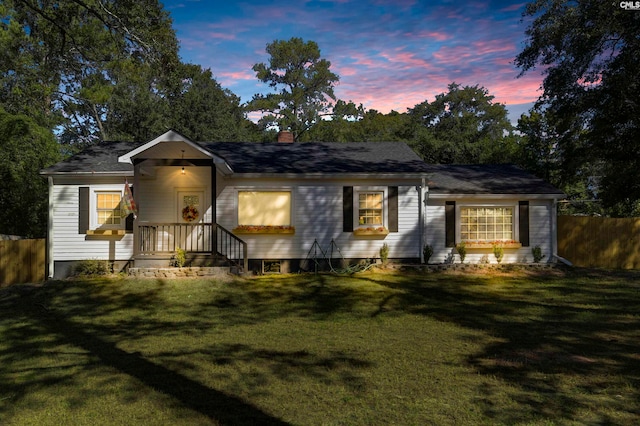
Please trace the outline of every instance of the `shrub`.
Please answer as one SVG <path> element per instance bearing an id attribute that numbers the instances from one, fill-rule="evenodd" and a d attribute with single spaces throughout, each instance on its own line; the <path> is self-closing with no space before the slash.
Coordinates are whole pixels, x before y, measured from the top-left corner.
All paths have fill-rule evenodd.
<path id="1" fill-rule="evenodd" d="M 542 253 L 542 249 L 539 247 L 541 246 L 536 246 L 531 249 L 534 262 L 536 263 L 540 263 L 540 261 L 546 256 Z"/>
<path id="2" fill-rule="evenodd" d="M 379 252 L 380 254 L 380 258 L 383 264 L 386 264 L 388 259 L 389 252 L 389 248 L 387 244 L 385 243 L 384 243 Z"/>
<path id="3" fill-rule="evenodd" d="M 493 246 L 493 250 L 494 256 L 495 256 L 498 263 L 501 263 L 504 255 L 504 249 L 501 245 L 497 244 L 494 244 Z"/>
<path id="4" fill-rule="evenodd" d="M 186 251 L 178 247 L 177 249 L 176 247 L 176 252 L 172 258 L 170 264 L 171 266 L 178 267 L 182 267 L 185 265 L 186 261 Z"/>
<path id="5" fill-rule="evenodd" d="M 427 265 L 429 261 L 433 254 L 433 247 L 430 245 L 428 244 L 424 246 L 423 251 L 424 261 Z"/>
<path id="6" fill-rule="evenodd" d="M 461 262 L 463 264 L 466 257 L 466 253 L 467 254 L 465 242 L 460 242 L 460 243 L 456 245 L 456 250 L 460 256 Z"/>
<path id="7" fill-rule="evenodd" d="M 76 263 L 73 268 L 71 275 L 75 277 L 81 277 L 102 276 L 107 275 L 111 273 L 111 269 L 108 261 L 93 259 L 83 260 Z"/>

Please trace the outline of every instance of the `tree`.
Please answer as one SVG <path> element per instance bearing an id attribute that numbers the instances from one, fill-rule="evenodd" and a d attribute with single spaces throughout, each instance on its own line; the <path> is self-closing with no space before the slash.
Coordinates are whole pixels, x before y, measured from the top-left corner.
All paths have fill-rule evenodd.
<path id="1" fill-rule="evenodd" d="M 519 142 L 518 163 L 526 169 L 538 176 L 553 184 L 558 185 L 561 183 L 559 179 L 560 167 L 558 160 L 558 150 L 556 144 L 557 137 L 547 121 L 547 117 L 543 112 L 533 109 L 528 115 L 522 114 L 518 121 L 517 129 L 522 136 Z"/>
<path id="2" fill-rule="evenodd" d="M 198 65 L 189 64 L 180 66 L 181 72 L 178 79 L 179 87 L 169 96 L 169 103 L 171 127 L 195 140 L 210 141 L 239 141 L 256 140 L 259 136 L 259 132 L 251 122 L 246 119 L 245 113 L 240 103 L 240 98 L 227 89 L 223 89 L 218 82 L 214 79 L 210 70 L 204 70 Z"/>
<path id="3" fill-rule="evenodd" d="M 437 95 L 433 102 L 424 101 L 408 111 L 415 125 L 414 149 L 429 163 L 471 163 L 508 162 L 512 158 L 514 149 L 513 138 L 506 137 L 512 133 L 512 127 L 507 117 L 505 105 L 493 102 L 494 97 L 484 88 L 476 85 L 462 87 L 454 82 L 448 86 L 448 92 Z"/>
<path id="4" fill-rule="evenodd" d="M 640 168 L 640 40 L 640 15 L 635 11 L 625 10 L 620 3 L 588 1 L 568 2 L 560 0 L 537 0 L 528 5 L 524 15 L 534 18 L 526 31 L 527 40 L 523 49 L 518 55 L 515 62 L 523 74 L 540 66 L 544 68 L 543 92 L 537 105 L 544 110 L 556 135 L 564 183 L 573 185 L 581 181 L 580 185 L 591 188 L 594 195 L 601 199 L 612 215 L 640 215 L 640 180 L 637 172 Z"/>
<path id="5" fill-rule="evenodd" d="M 258 79 L 278 92 L 265 95 L 256 94 L 248 105 L 248 111 L 261 111 L 265 114 L 259 123 L 265 128 L 276 126 L 282 130 L 287 129 L 293 132 L 296 141 L 315 124 L 319 121 L 320 117 L 332 108 L 329 99 L 336 100 L 332 87 L 340 80 L 338 76 L 329 70 L 331 64 L 327 59 L 321 59 L 319 46 L 313 41 L 304 42 L 301 38 L 293 38 L 287 41 L 277 40 L 266 45 L 266 51 L 270 56 L 269 63 L 257 63 L 253 67 Z"/>
<path id="6" fill-rule="evenodd" d="M 34 120 L 24 115 L 12 115 L 0 109 L 0 233 L 18 235 L 30 237 L 42 237 L 46 235 L 48 189 L 46 181 L 39 174 L 39 170 L 56 162 L 59 157 L 58 144 L 50 130 L 38 125 Z"/>
<path id="7" fill-rule="evenodd" d="M 150 90 L 147 81 L 152 77 L 137 73 L 121 73 L 121 79 L 113 87 L 111 95 L 105 104 L 104 132 L 111 139 L 145 141 L 154 137 L 170 128 L 178 131 L 195 140 L 222 141 L 254 140 L 258 137 L 258 131 L 246 117 L 239 98 L 228 90 L 223 89 L 213 77 L 210 70 L 203 70 L 199 65 L 187 64 L 178 64 L 162 83 Z"/>
<path id="8" fill-rule="evenodd" d="M 0 103 L 12 114 L 25 114 L 37 120 L 43 126 L 50 128 L 62 126 L 63 140 L 87 142 L 106 138 L 104 124 L 109 100 L 121 82 L 130 83 L 137 75 L 145 77 L 144 85 L 148 91 L 161 84 L 179 62 L 177 53 L 178 45 L 168 14 L 157 0 L 63 0 L 52 2 L 29 0 L 5 0 L 0 5 Z"/>

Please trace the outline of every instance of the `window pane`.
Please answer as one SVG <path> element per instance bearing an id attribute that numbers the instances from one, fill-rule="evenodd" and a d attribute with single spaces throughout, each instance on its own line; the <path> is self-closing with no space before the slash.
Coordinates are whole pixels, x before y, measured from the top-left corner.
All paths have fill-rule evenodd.
<path id="1" fill-rule="evenodd" d="M 121 223 L 121 192 L 102 192 L 100 193 L 96 193 L 97 219 L 97 225 L 117 225 Z"/>
<path id="2" fill-rule="evenodd" d="M 242 191 L 238 193 L 238 225 L 273 226 L 287 226 L 291 225 L 291 192 L 287 191 Z"/>
<path id="3" fill-rule="evenodd" d="M 460 212 L 461 222 L 461 240 L 489 241 L 500 240 L 509 240 L 513 238 L 513 208 L 509 207 L 484 207 L 480 208 L 461 208 Z"/>
<path id="4" fill-rule="evenodd" d="M 364 192 L 358 194 L 359 206 L 358 216 L 359 218 L 359 225 L 365 225 L 369 226 L 373 225 L 378 226 L 382 226 L 383 222 L 382 214 L 383 208 L 383 192 Z"/>

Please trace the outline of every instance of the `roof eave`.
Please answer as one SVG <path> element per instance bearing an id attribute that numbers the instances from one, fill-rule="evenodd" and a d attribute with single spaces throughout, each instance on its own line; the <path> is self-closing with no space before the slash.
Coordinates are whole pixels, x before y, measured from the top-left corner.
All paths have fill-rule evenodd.
<path id="1" fill-rule="evenodd" d="M 482 192 L 484 193 L 440 192 L 436 189 L 429 192 L 429 199 L 445 199 L 449 200 L 473 198 L 480 199 L 513 199 L 517 198 L 536 199 L 558 200 L 566 197 L 565 193 L 529 193 L 525 192 L 503 193 L 490 193 Z"/>
<path id="2" fill-rule="evenodd" d="M 134 176 L 133 170 L 128 171 L 102 171 L 98 172 L 94 171 L 75 171 L 71 172 L 67 171 L 57 171 L 51 172 L 41 171 L 39 174 L 42 176 Z"/>
<path id="3" fill-rule="evenodd" d="M 345 179 L 400 179 L 421 179 L 426 178 L 430 175 L 427 173 L 356 173 L 340 172 L 342 173 L 324 173 L 320 172 L 316 173 L 261 173 L 252 172 L 248 173 L 233 173 L 232 178 L 275 178 L 298 179 L 316 179 L 320 178 Z"/>

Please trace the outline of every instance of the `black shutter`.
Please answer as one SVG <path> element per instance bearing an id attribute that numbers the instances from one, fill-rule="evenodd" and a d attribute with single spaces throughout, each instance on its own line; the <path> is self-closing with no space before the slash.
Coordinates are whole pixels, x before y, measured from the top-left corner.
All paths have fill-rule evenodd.
<path id="1" fill-rule="evenodd" d="M 389 215 L 388 222 L 389 232 L 398 232 L 398 186 L 388 186 L 388 213 Z"/>
<path id="2" fill-rule="evenodd" d="M 529 201 L 519 201 L 519 239 L 522 246 L 527 247 L 530 245 L 529 224 Z"/>
<path id="3" fill-rule="evenodd" d="M 78 225 L 78 234 L 86 234 L 89 227 L 90 206 L 89 193 L 89 187 L 79 187 L 79 208 L 78 212 L 79 216 Z"/>
<path id="4" fill-rule="evenodd" d="M 132 212 L 131 214 L 128 215 L 125 220 L 125 230 L 128 231 L 133 231 L 134 216 Z M 133 193 L 134 189 L 133 186 L 130 186 L 131 192 L 133 197 Z"/>
<path id="5" fill-rule="evenodd" d="M 455 209 L 456 205 L 455 201 L 445 201 L 445 247 L 455 247 L 455 236 L 456 232 L 455 213 Z"/>
<path id="6" fill-rule="evenodd" d="M 344 186 L 343 189 L 343 232 L 353 232 L 353 186 Z"/>

